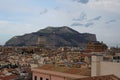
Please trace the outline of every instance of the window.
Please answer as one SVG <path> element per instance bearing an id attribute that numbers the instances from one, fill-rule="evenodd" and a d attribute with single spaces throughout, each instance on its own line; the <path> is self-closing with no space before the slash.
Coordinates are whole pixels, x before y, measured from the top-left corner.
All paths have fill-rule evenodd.
<path id="1" fill-rule="evenodd" d="M 47 77 L 46 80 L 49 80 Z"/>
<path id="2" fill-rule="evenodd" d="M 37 76 L 34 76 L 34 80 L 37 80 Z"/>
<path id="3" fill-rule="evenodd" d="M 41 78 L 40 76 L 40 80 L 43 80 L 42 76 Z"/>

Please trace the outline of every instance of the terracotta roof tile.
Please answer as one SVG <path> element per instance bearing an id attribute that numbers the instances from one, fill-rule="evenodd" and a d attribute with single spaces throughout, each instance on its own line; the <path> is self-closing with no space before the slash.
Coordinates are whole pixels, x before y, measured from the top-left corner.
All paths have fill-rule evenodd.
<path id="1" fill-rule="evenodd" d="M 56 66 L 48 64 L 46 65 L 44 65 L 36 69 L 50 70 L 51 71 L 62 72 L 71 74 L 75 74 L 87 76 L 90 76 L 90 69 L 84 68 L 76 68 L 62 67 Z"/>
<path id="2" fill-rule="evenodd" d="M 18 77 L 15 75 L 10 75 L 12 76 L 8 76 L 0 77 L 0 80 L 10 80 L 13 79 Z"/>

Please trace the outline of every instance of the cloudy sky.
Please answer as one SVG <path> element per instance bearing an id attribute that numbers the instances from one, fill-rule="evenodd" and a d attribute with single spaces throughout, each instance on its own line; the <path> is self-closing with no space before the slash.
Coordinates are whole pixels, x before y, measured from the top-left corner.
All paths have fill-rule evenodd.
<path id="1" fill-rule="evenodd" d="M 61 26 L 68 26 L 80 32 L 81 33 L 91 33 L 96 34 L 97 38 L 98 41 L 102 41 L 108 45 L 111 46 L 117 46 L 117 44 L 120 48 L 120 4 L 120 0 L 0 0 L 0 44 L 2 45 L 8 40 L 12 37 L 16 35 L 22 35 L 28 33 L 34 32 L 44 28 L 48 26 L 60 27 Z"/>

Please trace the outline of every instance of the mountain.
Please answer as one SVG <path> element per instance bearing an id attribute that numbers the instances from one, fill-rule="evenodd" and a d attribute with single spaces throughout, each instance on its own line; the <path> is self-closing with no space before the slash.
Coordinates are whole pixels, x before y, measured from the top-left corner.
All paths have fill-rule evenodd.
<path id="1" fill-rule="evenodd" d="M 92 41 L 96 41 L 96 36 L 95 34 L 85 33 L 80 33 L 76 31 L 71 28 L 64 26 L 62 27 L 48 27 L 44 29 L 42 29 L 38 31 L 33 33 L 27 34 L 20 36 L 16 36 L 12 38 L 5 43 L 5 46 L 32 46 L 39 45 L 43 45 L 43 44 L 48 47 L 54 47 L 69 46 L 75 46 L 73 47 L 81 46 L 79 47 L 85 46 L 88 42 Z"/>

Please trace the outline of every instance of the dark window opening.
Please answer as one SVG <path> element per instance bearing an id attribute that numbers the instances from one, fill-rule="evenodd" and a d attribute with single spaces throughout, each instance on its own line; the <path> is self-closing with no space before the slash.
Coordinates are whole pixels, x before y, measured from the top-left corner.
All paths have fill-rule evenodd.
<path id="1" fill-rule="evenodd" d="M 37 76 L 34 76 L 34 80 L 37 80 Z"/>
<path id="2" fill-rule="evenodd" d="M 46 80 L 49 80 L 47 77 Z"/>
<path id="3" fill-rule="evenodd" d="M 42 76 L 41 78 L 40 76 L 40 80 L 43 80 Z"/>

